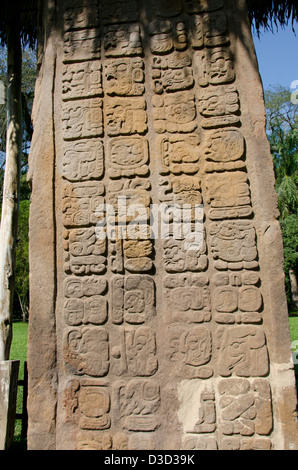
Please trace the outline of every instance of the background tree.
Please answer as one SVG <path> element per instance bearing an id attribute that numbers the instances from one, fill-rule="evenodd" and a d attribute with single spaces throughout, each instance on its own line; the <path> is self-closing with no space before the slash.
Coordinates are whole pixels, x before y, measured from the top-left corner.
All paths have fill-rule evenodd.
<path id="1" fill-rule="evenodd" d="M 282 222 L 281 220 L 281 225 L 283 237 L 284 251 L 284 258 L 285 260 L 284 267 L 286 275 L 286 286 L 288 302 L 291 310 L 298 311 L 298 298 L 297 279 L 298 257 L 298 218 L 296 214 L 292 214 L 286 218 Z"/>
<path id="2" fill-rule="evenodd" d="M 3 185 L 0 236 L 0 360 L 4 361 L 9 359 L 12 336 L 12 323 L 14 296 L 14 291 L 18 221 L 20 197 L 20 184 L 22 155 L 23 129 L 23 115 L 25 119 L 25 128 L 29 137 L 30 131 L 26 102 L 22 93 L 22 44 L 29 41 L 32 45 L 36 36 L 36 9 L 33 24 L 29 23 L 30 13 L 27 6 L 36 7 L 38 2 L 28 0 L 24 2 L 20 0 L 11 1 L 3 0 L 1 6 L 0 31 L 0 43 L 7 46 L 7 69 L 6 73 L 7 93 L 7 114 L 5 160 L 5 167 Z M 4 141 L 3 134 L 0 141 Z"/>
<path id="3" fill-rule="evenodd" d="M 298 309 L 297 275 L 298 265 L 298 255 L 297 251 L 298 245 L 298 105 L 291 102 L 291 94 L 289 90 L 279 85 L 276 85 L 265 92 L 266 111 L 267 119 L 267 133 L 271 148 L 271 152 L 273 157 L 276 180 L 276 189 L 278 196 L 278 202 L 280 213 L 280 219 L 283 237 L 285 258 L 284 269 L 285 267 L 287 293 L 290 308 Z"/>
<path id="4" fill-rule="evenodd" d="M 18 240 L 16 250 L 15 282 L 14 311 L 13 319 L 18 319 L 21 315 L 22 321 L 27 321 L 29 313 L 29 239 L 28 235 L 29 229 L 29 217 L 30 201 L 26 199 L 20 200 L 18 231 Z"/>
<path id="5" fill-rule="evenodd" d="M 29 213 L 31 190 L 26 178 L 28 167 L 28 156 L 30 148 L 33 129 L 32 126 L 31 115 L 33 103 L 35 82 L 36 78 L 36 52 L 26 47 L 23 51 L 22 84 L 22 100 L 23 140 L 21 162 L 20 189 L 20 202 L 19 211 L 18 234 L 16 250 L 15 281 L 13 307 L 13 320 L 21 319 L 25 322 L 28 318 L 29 304 L 29 264 L 28 260 L 29 250 Z M 6 105 L 0 105 L 0 130 L 1 134 L 0 141 L 0 214 L 2 206 L 2 195 L 5 164 L 6 134 L 6 124 L 7 118 Z M 0 50 L 0 80 L 6 84 L 7 62 L 7 48 L 3 46 Z"/>
<path id="6" fill-rule="evenodd" d="M 6 26 L 7 52 L 7 123 L 5 168 L 3 188 L 2 207 L 0 233 L 0 360 L 4 361 L 9 359 L 12 336 L 12 321 L 16 250 L 18 219 L 22 137 L 22 106 L 21 91 L 22 69 L 22 55 L 19 18 L 13 8 L 13 4 L 8 4 L 4 11 Z"/>

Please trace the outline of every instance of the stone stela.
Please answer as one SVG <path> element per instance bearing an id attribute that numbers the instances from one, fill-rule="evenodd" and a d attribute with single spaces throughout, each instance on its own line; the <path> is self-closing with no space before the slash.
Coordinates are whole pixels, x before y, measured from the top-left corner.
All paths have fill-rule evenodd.
<path id="1" fill-rule="evenodd" d="M 29 449 L 163 450 L 263 450 L 296 448 L 297 438 L 294 415 L 296 399 L 284 287 L 282 249 L 270 149 L 266 137 L 262 90 L 244 0 L 46 0 L 41 15 L 41 29 L 38 52 L 39 70 L 33 116 L 35 130 L 30 157 L 30 176 L 33 187 L 30 226 L 31 303 L 28 358 L 29 381 Z M 175 216 L 170 220 L 170 236 L 150 238 L 150 204 L 203 206 L 203 236 L 201 244 L 188 249 L 186 236 L 174 237 Z M 98 207 L 107 204 L 115 208 L 115 227 L 122 228 L 133 221 L 128 215 L 124 223 L 117 205 L 120 196 L 128 204 L 140 204 L 144 208 L 140 237 L 97 237 Z"/>

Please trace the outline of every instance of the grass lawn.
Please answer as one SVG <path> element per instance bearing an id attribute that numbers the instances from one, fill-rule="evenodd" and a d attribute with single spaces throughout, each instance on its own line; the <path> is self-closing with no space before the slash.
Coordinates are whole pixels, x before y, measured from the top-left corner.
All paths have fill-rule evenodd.
<path id="1" fill-rule="evenodd" d="M 298 340 L 298 316 L 294 316 L 289 318 L 290 328 L 291 336 L 291 340 L 292 342 Z"/>
<path id="2" fill-rule="evenodd" d="M 19 322 L 15 322 L 13 325 L 13 337 L 10 355 L 10 360 L 20 360 L 19 379 L 21 381 L 24 377 L 24 363 L 27 359 L 27 345 L 28 327 L 28 323 Z M 22 426 L 21 420 L 16 420 L 15 431 L 14 448 L 19 450 L 26 449 L 26 443 L 21 437 L 21 430 Z M 17 402 L 17 413 L 22 413 L 23 387 L 19 385 L 18 389 Z"/>

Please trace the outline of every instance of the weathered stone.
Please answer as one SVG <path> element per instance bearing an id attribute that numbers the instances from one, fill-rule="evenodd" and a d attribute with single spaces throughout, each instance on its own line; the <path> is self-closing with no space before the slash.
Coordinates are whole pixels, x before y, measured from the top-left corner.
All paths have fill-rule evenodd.
<path id="1" fill-rule="evenodd" d="M 28 359 L 29 371 L 29 421 L 28 440 L 30 449 L 163 450 L 269 450 L 298 448 L 295 417 L 296 397 L 284 284 L 282 244 L 274 185 L 273 166 L 265 130 L 265 112 L 262 90 L 244 0 L 127 1 L 117 0 L 48 0 L 43 3 L 40 65 L 34 108 L 34 133 L 30 159 L 30 172 L 33 188 L 30 222 L 31 305 Z"/>

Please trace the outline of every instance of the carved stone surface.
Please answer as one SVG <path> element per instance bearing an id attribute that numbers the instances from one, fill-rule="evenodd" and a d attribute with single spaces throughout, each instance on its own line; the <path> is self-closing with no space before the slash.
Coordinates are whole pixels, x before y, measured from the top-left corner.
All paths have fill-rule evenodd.
<path id="1" fill-rule="evenodd" d="M 30 157 L 30 173 L 33 189 L 30 229 L 31 302 L 28 358 L 29 376 L 29 449 L 96 450 L 268 450 L 297 448 L 295 384 L 290 357 L 290 344 L 283 279 L 283 258 L 271 157 L 266 137 L 261 84 L 255 61 L 244 1 L 204 0 L 53 0 L 43 2 L 41 45 L 44 51 L 37 83 L 34 113 L 34 134 Z"/>
<path id="2" fill-rule="evenodd" d="M 63 126 L 63 135 L 65 140 L 79 139 L 83 138 L 103 136 L 102 100 L 97 98 L 93 98 L 89 100 L 70 101 L 63 104 L 63 114 L 62 118 Z"/>
<path id="3" fill-rule="evenodd" d="M 101 65 L 100 61 L 92 61 L 88 62 L 84 62 L 72 64 L 66 64 L 63 75 L 63 100 L 84 98 L 102 95 L 102 82 Z"/>

